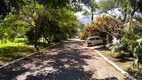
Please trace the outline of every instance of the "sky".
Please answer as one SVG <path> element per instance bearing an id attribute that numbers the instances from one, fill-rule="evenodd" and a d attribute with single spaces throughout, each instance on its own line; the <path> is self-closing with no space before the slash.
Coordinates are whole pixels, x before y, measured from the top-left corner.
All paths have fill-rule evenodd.
<path id="1" fill-rule="evenodd" d="M 83 11 L 79 12 L 76 12 L 75 15 L 75 17 L 76 15 L 78 19 L 84 24 L 86 24 L 90 22 L 90 16 L 87 16 L 83 15 Z M 81 4 L 83 8 L 83 10 L 88 10 L 86 11 L 90 12 L 89 8 L 88 8 L 83 4 Z"/>
<path id="2" fill-rule="evenodd" d="M 80 21 L 84 24 L 88 24 L 87 23 L 91 22 L 91 14 L 90 16 L 86 16 L 82 14 L 85 12 L 82 11 L 80 12 L 75 13 L 75 14 Z M 115 8 L 115 9 L 108 11 L 109 14 L 117 16 L 121 16 L 122 15 L 120 10 L 119 12 L 119 8 Z M 81 4 L 83 8 L 83 10 L 85 10 L 89 12 L 90 12 L 89 8 L 83 4 Z M 95 17 L 106 14 L 104 13 L 101 14 L 97 15 L 99 14 L 95 15 L 94 14 L 94 19 L 95 21 Z M 98 2 L 100 0 L 95 0 Z M 114 14 L 114 12 L 115 12 L 115 13 Z"/>

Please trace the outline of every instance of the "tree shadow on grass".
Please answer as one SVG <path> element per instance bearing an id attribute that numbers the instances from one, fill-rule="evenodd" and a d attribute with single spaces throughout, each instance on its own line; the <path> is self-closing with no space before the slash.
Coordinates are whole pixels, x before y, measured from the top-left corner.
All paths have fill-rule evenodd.
<path id="1" fill-rule="evenodd" d="M 9 62 L 17 59 L 27 55 L 36 51 L 33 47 L 23 46 L 8 46 L 0 48 L 0 54 L 1 60 L 5 62 Z M 39 42 L 36 44 L 41 48 L 45 48 L 50 46 L 54 44 L 50 44 Z M 25 43 L 28 45 L 34 45 L 31 43 Z"/>
<path id="2" fill-rule="evenodd" d="M 13 42 L 20 43 L 27 43 L 29 41 L 25 39 L 23 40 L 24 39 L 21 40 L 17 40 Z"/>
<path id="3" fill-rule="evenodd" d="M 100 51 L 106 50 L 108 50 L 106 51 L 111 50 L 103 45 L 98 44 L 94 46 L 98 46 L 99 47 L 93 49 Z"/>
<path id="4" fill-rule="evenodd" d="M 38 47 L 43 48 L 45 48 L 50 46 L 54 44 L 55 43 L 47 43 L 41 42 L 37 42 Z M 34 45 L 34 43 L 30 42 L 25 43 L 28 45 Z"/>
<path id="5" fill-rule="evenodd" d="M 13 61 L 14 60 L 22 57 L 35 51 L 34 48 L 29 47 L 25 46 L 16 46 L 14 47 L 10 46 L 6 46 L 8 47 L 4 47 L 0 48 L 0 57 L 2 57 L 2 60 L 6 62 Z"/>
<path id="6" fill-rule="evenodd" d="M 118 62 L 123 62 L 121 63 L 129 62 L 133 62 L 134 60 L 134 58 L 129 57 L 125 57 L 123 58 L 117 58 L 113 61 Z"/>

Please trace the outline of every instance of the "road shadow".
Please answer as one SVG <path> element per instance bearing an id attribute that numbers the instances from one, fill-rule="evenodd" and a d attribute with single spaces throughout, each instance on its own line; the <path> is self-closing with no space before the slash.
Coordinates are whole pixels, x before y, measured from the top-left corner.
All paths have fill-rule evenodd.
<path id="1" fill-rule="evenodd" d="M 50 49 L 54 48 L 63 49 L 64 47 L 64 49 L 68 47 L 65 45 L 71 46 L 68 48 L 71 48 L 72 44 L 74 48 L 75 47 L 79 45 L 82 46 L 86 43 L 83 41 L 78 41 L 70 40 L 66 40 L 68 41 L 63 41 L 59 43 L 61 44 L 58 44 L 55 46 L 48 48 Z"/>
<path id="2" fill-rule="evenodd" d="M 83 55 L 84 51 L 80 49 L 71 48 L 69 49 L 63 49 L 57 53 L 55 54 L 48 53 L 40 54 L 36 54 L 32 56 L 14 64 L 7 68 L 2 70 L 0 70 L 3 73 L 0 73 L 0 80 L 14 80 L 18 77 L 17 76 L 21 75 L 25 76 L 25 73 L 28 72 L 29 72 L 29 75 L 26 75 L 26 80 L 92 80 L 92 76 L 94 72 L 90 70 L 86 71 L 85 71 L 83 67 L 84 65 L 88 65 L 85 60 L 86 59 L 91 59 L 92 57 L 87 55 Z M 28 66 L 27 64 L 33 65 L 30 67 L 22 67 L 27 65 Z M 62 45 L 61 45 L 57 47 L 60 48 L 64 46 Z M 52 68 L 51 70 L 47 70 L 47 68 Z M 19 66 L 14 66 L 17 64 L 19 64 Z M 37 72 L 36 74 L 33 72 Z M 70 44 L 72 43 L 67 43 Z"/>
<path id="3" fill-rule="evenodd" d="M 92 76 L 93 72 L 91 71 L 84 71 L 83 65 L 87 65 L 85 61 L 84 60 L 84 59 L 88 59 L 92 57 L 90 56 L 82 55 L 80 50 L 76 49 L 71 49 L 73 50 L 65 50 L 61 51 L 57 54 L 55 55 L 51 55 L 46 57 L 45 56 L 43 60 L 50 59 L 48 60 L 53 60 L 47 64 L 49 65 L 47 66 L 51 66 L 53 67 L 55 71 L 52 72 L 52 71 L 46 74 L 45 75 L 46 71 L 41 73 L 39 73 L 35 76 L 31 75 L 27 76 L 26 80 L 90 80 Z M 45 65 L 44 67 L 46 67 Z"/>
<path id="4" fill-rule="evenodd" d="M 23 67 L 15 67 L 17 68 L 10 70 L 12 69 L 7 69 L 6 71 L 4 70 L 0 70 L 0 80 L 15 80 L 15 77 L 19 75 L 28 71 L 30 69 L 26 69 Z"/>
<path id="5" fill-rule="evenodd" d="M 114 77 L 108 77 L 110 78 L 100 79 L 95 79 L 97 78 L 91 80 L 120 80 L 118 78 Z"/>

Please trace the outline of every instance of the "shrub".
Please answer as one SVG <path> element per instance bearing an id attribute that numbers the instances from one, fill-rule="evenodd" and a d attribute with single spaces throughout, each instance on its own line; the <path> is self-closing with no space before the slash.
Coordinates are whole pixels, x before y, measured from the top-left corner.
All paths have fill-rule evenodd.
<path id="1" fill-rule="evenodd" d="M 54 35 L 53 43 L 54 42 L 60 42 L 62 40 L 67 40 L 69 36 L 67 36 L 69 35 L 64 33 L 62 34 L 58 34 Z"/>
<path id="2" fill-rule="evenodd" d="M 31 28 L 30 30 L 26 32 L 26 35 L 29 42 L 33 43 L 34 41 L 34 28 Z M 38 40 L 41 36 L 38 34 L 37 39 Z"/>
<path id="3" fill-rule="evenodd" d="M 134 55 L 137 61 L 137 64 L 139 64 L 137 65 L 142 64 L 142 46 L 139 45 L 135 47 L 134 51 Z M 139 67 L 140 66 L 138 66 L 138 67 Z"/>
<path id="4" fill-rule="evenodd" d="M 80 39 L 82 40 L 86 40 L 89 35 L 89 32 L 85 31 L 81 32 L 80 33 Z"/>
<path id="5" fill-rule="evenodd" d="M 123 54 L 121 55 L 133 56 L 133 53 L 134 49 L 138 44 L 139 43 L 134 40 L 132 40 L 125 38 L 121 38 L 123 39 L 119 42 L 121 43 L 116 44 L 112 44 L 110 48 L 112 50 L 110 51 L 115 51 L 120 53 L 120 55 Z"/>

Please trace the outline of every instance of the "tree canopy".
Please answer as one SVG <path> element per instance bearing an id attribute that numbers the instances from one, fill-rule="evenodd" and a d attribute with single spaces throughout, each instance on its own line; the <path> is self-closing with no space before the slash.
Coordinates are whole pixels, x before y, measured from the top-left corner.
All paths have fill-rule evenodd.
<path id="1" fill-rule="evenodd" d="M 42 37 L 44 37 L 47 41 L 49 43 L 54 40 L 57 41 L 59 41 L 63 39 L 67 39 L 67 38 L 72 36 L 73 35 L 72 32 L 75 33 L 77 29 L 80 25 L 80 23 L 75 16 L 74 13 L 77 8 L 73 6 L 74 4 L 69 1 L 71 0 L 63 0 L 65 1 L 57 0 L 12 0 L 6 1 L 8 0 L 2 0 L 0 3 L 0 4 L 4 5 L 0 7 L 1 12 L 0 14 L 2 19 L 1 20 L 1 25 L 0 29 L 2 32 L 0 33 L 1 37 L 0 38 L 1 40 L 6 39 L 14 39 L 14 37 L 20 36 L 29 37 L 27 38 L 32 40 L 31 41 L 35 43 L 35 47 L 37 48 L 37 41 Z M 22 32 L 18 32 L 19 29 Z"/>

